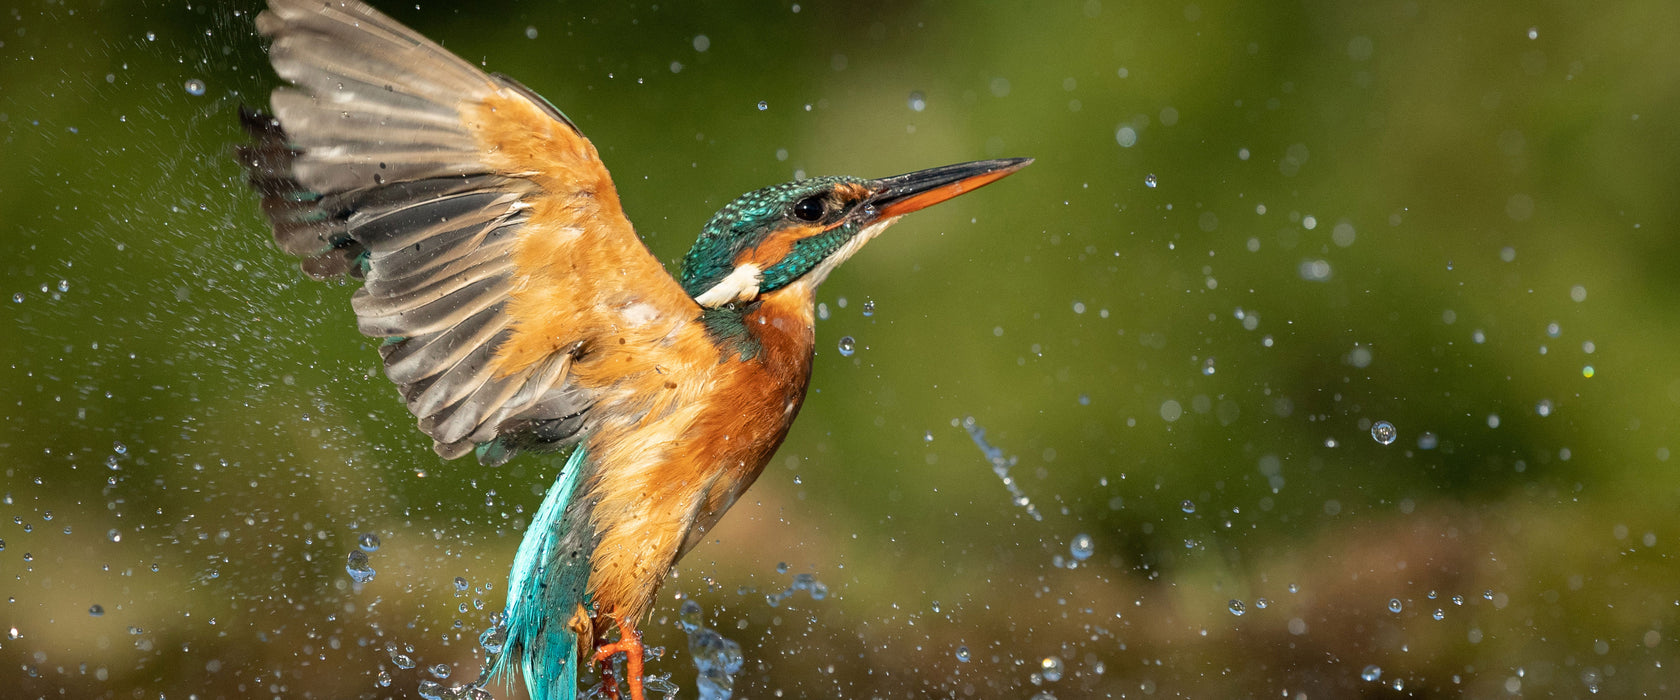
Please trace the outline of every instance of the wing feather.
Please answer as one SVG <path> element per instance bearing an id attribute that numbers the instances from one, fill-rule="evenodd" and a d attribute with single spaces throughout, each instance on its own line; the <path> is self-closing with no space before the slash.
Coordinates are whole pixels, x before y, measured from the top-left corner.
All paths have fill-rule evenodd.
<path id="1" fill-rule="evenodd" d="M 687 362 L 716 362 L 717 354 L 694 322 L 700 311 L 634 234 L 595 148 L 559 110 L 531 90 L 504 76 L 492 76 L 389 18 L 354 0 L 270 0 L 256 27 L 270 42 L 270 58 L 278 74 L 292 85 L 272 94 L 273 115 L 243 114 L 255 142 L 239 150 L 281 250 L 304 258 L 302 268 L 314 277 L 351 276 L 364 281 L 351 300 L 361 333 L 387 339 L 380 349 L 386 372 L 440 455 L 454 459 L 480 446 L 480 460 L 499 463 L 519 449 L 552 448 L 577 440 L 607 400 L 645 406 L 651 400 L 638 394 L 668 383 L 650 378 Z"/>

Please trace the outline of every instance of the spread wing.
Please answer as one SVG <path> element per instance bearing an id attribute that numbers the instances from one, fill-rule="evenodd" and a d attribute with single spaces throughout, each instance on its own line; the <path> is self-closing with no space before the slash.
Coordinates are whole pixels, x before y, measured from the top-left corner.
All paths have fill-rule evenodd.
<path id="1" fill-rule="evenodd" d="M 271 41 L 270 58 L 279 75 L 295 85 L 272 93 L 272 116 L 245 111 L 243 118 L 256 142 L 239 150 L 282 250 L 303 257 L 302 269 L 316 278 L 348 276 L 363 280 L 352 300 L 361 333 L 387 339 L 381 349 L 386 371 L 442 457 L 455 458 L 479 446 L 480 461 L 500 464 L 516 450 L 566 445 L 591 423 L 590 410 L 602 396 L 657 383 L 639 377 L 715 352 L 692 323 L 701 311 L 644 246 L 623 213 L 614 187 L 593 146 L 560 111 L 514 80 L 484 72 L 373 9 L 352 0 L 274 0 L 257 19 L 258 31 Z"/>

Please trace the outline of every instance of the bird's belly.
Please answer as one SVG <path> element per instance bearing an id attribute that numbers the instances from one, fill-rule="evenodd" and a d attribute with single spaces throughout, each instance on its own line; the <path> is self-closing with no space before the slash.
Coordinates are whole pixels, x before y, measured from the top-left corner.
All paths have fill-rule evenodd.
<path id="1" fill-rule="evenodd" d="M 590 496 L 599 500 L 592 521 L 600 540 L 593 557 L 590 590 L 597 614 L 634 619 L 643 616 L 668 572 L 680 556 L 694 547 L 757 477 L 787 433 L 804 395 L 804 382 L 771 381 L 759 371 L 733 371 L 719 376 L 704 397 L 681 403 L 654 422 L 603 430 L 590 440 L 592 453 L 609 452 Z"/>

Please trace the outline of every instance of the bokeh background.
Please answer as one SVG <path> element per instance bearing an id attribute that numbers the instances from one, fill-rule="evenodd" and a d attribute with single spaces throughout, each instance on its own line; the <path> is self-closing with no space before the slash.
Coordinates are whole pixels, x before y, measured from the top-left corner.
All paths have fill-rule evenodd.
<path id="1" fill-rule="evenodd" d="M 599 147 L 647 244 L 673 267 L 709 214 L 740 192 L 805 174 L 885 175 L 962 160 L 1033 155 L 1038 163 L 997 186 L 906 219 L 825 284 L 813 392 L 790 437 L 756 486 L 676 573 L 646 629 L 669 652 L 652 666 L 694 698 L 695 674 L 677 612 L 687 600 L 743 651 L 737 698 L 1665 697 L 1680 685 L 1680 490 L 1677 184 L 1680 180 L 1680 6 L 1674 3 L 1242 2 L 782 2 L 755 3 L 385 2 L 382 8 L 473 61 L 517 77 L 563 107 Z M 499 469 L 439 461 L 379 372 L 373 344 L 355 333 L 347 285 L 309 282 L 272 245 L 232 158 L 238 104 L 262 105 L 275 82 L 252 26 L 253 3 L 20 2 L 0 16 L 0 671 L 9 698 L 416 698 L 425 679 L 447 686 L 473 678 L 519 535 L 560 461 L 527 456 Z M 974 435 L 978 430 L 1031 508 L 1017 504 Z M 366 544 L 373 580 L 353 583 L 345 561 Z"/>

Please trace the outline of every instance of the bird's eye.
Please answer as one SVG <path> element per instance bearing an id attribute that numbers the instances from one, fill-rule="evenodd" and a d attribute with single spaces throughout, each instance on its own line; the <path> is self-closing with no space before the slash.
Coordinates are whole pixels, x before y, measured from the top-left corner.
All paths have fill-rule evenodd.
<path id="1" fill-rule="evenodd" d="M 826 206 L 821 197 L 813 196 L 801 200 L 794 205 L 793 212 L 796 217 L 805 221 L 818 221 L 823 217 L 826 211 Z"/>

